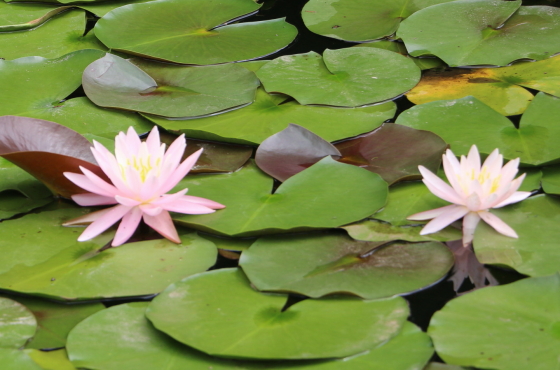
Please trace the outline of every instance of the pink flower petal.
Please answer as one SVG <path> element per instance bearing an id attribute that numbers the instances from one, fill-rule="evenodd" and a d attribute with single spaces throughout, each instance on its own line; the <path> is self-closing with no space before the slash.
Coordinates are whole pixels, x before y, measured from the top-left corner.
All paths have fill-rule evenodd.
<path id="1" fill-rule="evenodd" d="M 159 150 L 161 145 L 159 132 L 157 126 L 154 126 L 150 132 L 146 140 L 146 144 L 149 152 L 152 153 L 157 153 Z"/>
<path id="2" fill-rule="evenodd" d="M 135 207 L 141 204 L 142 202 L 138 200 L 129 198 L 127 197 L 117 195 L 116 197 L 115 195 L 115 200 L 119 203 L 125 206 L 130 207 Z"/>
<path id="3" fill-rule="evenodd" d="M 122 205 L 118 205 L 108 209 L 108 211 L 99 217 L 85 229 L 83 233 L 79 236 L 78 241 L 85 241 L 93 238 L 97 236 L 109 228 L 123 217 L 127 213 L 129 212 L 131 208 Z"/>
<path id="4" fill-rule="evenodd" d="M 188 214 L 207 214 L 215 212 L 215 210 L 200 204 L 191 202 L 184 199 L 179 199 L 174 202 L 159 205 L 165 210 L 179 213 Z"/>
<path id="5" fill-rule="evenodd" d="M 192 203 L 196 203 L 213 209 L 222 209 L 226 207 L 226 206 L 214 201 L 204 198 L 193 196 L 186 195 L 182 198 L 185 200 Z"/>
<path id="6" fill-rule="evenodd" d="M 481 201 L 479 196 L 477 193 L 473 193 L 468 197 L 467 197 L 465 206 L 471 211 L 474 212 L 481 210 L 480 205 L 481 207 Z"/>
<path id="7" fill-rule="evenodd" d="M 115 236 L 113 240 L 111 245 L 114 247 L 119 246 L 126 242 L 130 238 L 137 228 L 142 218 L 142 211 L 138 207 L 134 207 L 129 212 L 125 214 L 118 228 Z"/>
<path id="8" fill-rule="evenodd" d="M 424 235 L 432 233 L 439 231 L 452 223 L 466 215 L 469 211 L 465 206 L 452 205 L 449 209 L 445 212 L 441 214 L 425 225 L 425 227 L 421 230 L 420 235 Z"/>
<path id="9" fill-rule="evenodd" d="M 478 213 L 482 219 L 493 228 L 498 232 L 504 235 L 514 238 L 518 238 L 518 236 L 514 230 L 508 225 L 499 218 L 493 214 L 486 211 L 482 211 Z"/>
<path id="10" fill-rule="evenodd" d="M 169 240 L 176 243 L 180 243 L 181 241 L 178 235 L 174 225 L 168 212 L 163 210 L 158 216 L 152 216 L 145 214 L 143 216 L 144 222 L 155 230 L 160 234 Z"/>
<path id="11" fill-rule="evenodd" d="M 460 170 L 459 163 L 450 150 L 448 150 L 452 155 L 445 155 L 442 157 L 442 161 L 445 173 L 448 180 L 453 188 L 457 194 L 463 194 L 463 190 L 459 181 L 458 180 L 457 172 L 455 172 Z M 454 163 L 451 163 L 453 159 Z"/>
<path id="12" fill-rule="evenodd" d="M 143 204 L 139 206 L 142 212 L 150 216 L 156 216 L 160 214 L 163 210 L 161 207 L 158 207 L 151 204 Z"/>
<path id="13" fill-rule="evenodd" d="M 71 196 L 72 200 L 81 206 L 90 206 L 109 205 L 113 205 L 117 203 L 114 197 L 108 197 L 92 193 L 86 193 L 82 194 L 76 194 Z"/>
<path id="14" fill-rule="evenodd" d="M 111 192 L 105 191 L 105 189 L 99 187 L 95 184 L 90 181 L 85 175 L 68 172 L 63 172 L 64 176 L 72 182 L 81 188 L 89 192 L 110 197 L 115 195 Z"/>
<path id="15" fill-rule="evenodd" d="M 463 222 L 463 247 L 467 247 L 472 241 L 474 237 L 474 232 L 480 220 L 479 213 L 475 212 L 470 212 L 465 215 Z"/>
<path id="16" fill-rule="evenodd" d="M 531 192 L 515 192 L 503 201 L 493 206 L 492 208 L 500 208 L 507 205 L 519 202 L 527 198 L 531 195 Z"/>
<path id="17" fill-rule="evenodd" d="M 108 208 L 93 212 L 92 212 L 88 214 L 74 218 L 63 223 L 62 226 L 69 227 L 74 226 L 78 226 L 88 225 L 90 224 L 102 216 L 111 211 L 112 208 Z"/>
<path id="18" fill-rule="evenodd" d="M 439 216 L 444 213 L 457 207 L 457 205 L 449 205 L 447 206 L 446 206 L 430 210 L 418 213 L 412 215 L 407 217 L 407 220 L 425 220 L 432 219 Z"/>
<path id="19" fill-rule="evenodd" d="M 80 169 L 86 177 L 90 180 L 92 184 L 103 190 L 104 193 L 98 193 L 104 195 L 111 197 L 119 193 L 118 189 L 113 185 L 108 183 L 95 174 L 89 170 L 85 168 L 80 166 Z"/>
<path id="20" fill-rule="evenodd" d="M 195 164 L 201 154 L 203 149 L 201 149 L 196 152 L 192 154 L 180 164 L 178 168 L 170 175 L 166 181 L 158 191 L 158 193 L 162 194 L 166 193 L 174 187 L 175 187 L 180 180 L 182 180 Z"/>
<path id="21" fill-rule="evenodd" d="M 419 166 L 419 169 L 423 177 L 423 182 L 434 195 L 451 203 L 459 204 L 463 204 L 463 200 L 457 193 L 454 189 L 434 174 L 422 166 Z"/>

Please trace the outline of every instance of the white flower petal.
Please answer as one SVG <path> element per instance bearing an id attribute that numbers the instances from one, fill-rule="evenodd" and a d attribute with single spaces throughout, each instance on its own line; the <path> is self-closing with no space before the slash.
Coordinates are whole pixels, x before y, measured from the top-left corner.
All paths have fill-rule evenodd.
<path id="1" fill-rule="evenodd" d="M 459 206 L 452 204 L 454 205 L 450 205 L 430 210 L 418 213 L 412 215 L 407 217 L 407 220 L 425 220 L 432 219 L 448 211 L 457 207 Z"/>
<path id="2" fill-rule="evenodd" d="M 518 238 L 518 236 L 514 230 L 508 225 L 499 218 L 493 214 L 486 211 L 482 211 L 478 213 L 482 219 L 493 228 L 498 232 L 504 235 L 514 238 Z"/>
<path id="3" fill-rule="evenodd" d="M 463 206 L 451 206 L 454 208 L 451 208 L 444 213 L 441 214 L 425 225 L 425 227 L 421 230 L 420 235 L 424 235 L 432 233 L 439 231 L 464 216 L 469 212 L 467 208 Z"/>
<path id="4" fill-rule="evenodd" d="M 510 204 L 516 203 L 523 200 L 527 198 L 531 195 L 531 192 L 515 192 L 507 198 L 501 202 L 493 206 L 492 208 L 500 208 Z"/>
<path id="5" fill-rule="evenodd" d="M 467 247 L 473 241 L 475 229 L 478 224 L 480 220 L 479 213 L 475 212 L 470 212 L 465 215 L 463 222 L 463 247 Z"/>
<path id="6" fill-rule="evenodd" d="M 425 168 L 419 165 L 419 169 L 423 177 L 423 181 L 424 183 L 432 193 L 440 198 L 452 203 L 458 204 L 462 204 L 464 201 L 451 186 L 446 183 L 434 174 Z"/>

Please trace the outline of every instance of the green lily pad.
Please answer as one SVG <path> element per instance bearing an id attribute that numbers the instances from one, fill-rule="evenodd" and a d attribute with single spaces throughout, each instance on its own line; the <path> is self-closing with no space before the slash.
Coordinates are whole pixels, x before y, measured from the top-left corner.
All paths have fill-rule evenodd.
<path id="1" fill-rule="evenodd" d="M 32 360 L 39 365 L 40 365 L 43 370 L 76 370 L 76 369 L 69 360 L 65 349 L 58 349 L 60 350 L 50 351 L 28 350 L 24 350 Z"/>
<path id="2" fill-rule="evenodd" d="M 94 368 L 100 370 L 150 370 L 164 368 L 168 370 L 261 370 L 265 369 L 286 370 L 383 370 L 389 368 L 393 370 L 407 370 L 424 364 L 433 352 L 430 340 L 418 327 L 406 321 L 401 331 L 387 343 L 352 358 L 330 361 L 307 361 L 271 362 L 230 360 L 213 357 L 178 343 L 156 329 L 145 317 L 144 312 L 148 303 L 129 303 L 112 307 L 96 314 L 80 323 L 70 334 L 68 347 L 72 361 L 78 367 Z"/>
<path id="3" fill-rule="evenodd" d="M 432 131 L 441 137 L 449 144 L 456 155 L 466 155 L 472 145 L 476 144 L 480 153 L 489 154 L 497 147 L 506 159 L 520 158 L 522 164 L 535 166 L 548 164 L 560 160 L 560 147 L 556 144 L 560 134 L 560 127 L 557 123 L 557 119 L 560 115 L 560 98 L 542 93 L 538 93 L 522 117 L 518 129 L 505 117 L 473 97 L 468 97 L 455 100 L 431 102 L 414 107 L 402 113 L 397 119 L 396 123 L 418 129 Z"/>
<path id="4" fill-rule="evenodd" d="M 247 144 L 259 144 L 270 136 L 283 130 L 291 123 L 297 124 L 311 131 L 328 141 L 336 141 L 371 131 L 380 126 L 384 121 L 393 117 L 396 111 L 396 106 L 394 102 L 389 102 L 374 106 L 358 108 L 338 108 L 314 106 L 303 106 L 294 101 L 287 101 L 286 95 L 269 95 L 260 87 L 257 91 L 255 102 L 247 107 L 223 114 L 198 119 L 182 120 L 171 120 L 149 115 L 144 116 L 156 124 L 168 130 L 185 133 L 187 137 Z"/>
<path id="5" fill-rule="evenodd" d="M 0 297 L 0 318 L 1 322 L 0 331 L 0 348 L 14 348 L 16 349 L 23 346 L 29 339 L 33 337 L 37 328 L 37 322 L 32 312 L 22 304 L 8 298 Z"/>
<path id="6" fill-rule="evenodd" d="M 432 6 L 419 11 L 403 21 L 397 33 L 397 37 L 402 38 L 411 55 L 435 55 L 451 66 L 478 65 L 493 65 L 504 66 L 516 60 L 526 58 L 538 60 L 547 58 L 560 51 L 560 9 L 552 7 L 542 6 L 520 7 L 521 0 L 512 1 L 494 0 L 459 0 Z"/>
<path id="7" fill-rule="evenodd" d="M 515 115 L 523 113 L 533 98 L 532 94 L 521 86 L 527 87 L 545 92 L 553 95 L 560 96 L 560 90 L 559 86 L 560 76 L 560 56 L 536 62 L 519 63 L 514 66 L 499 68 L 459 69 L 431 71 L 424 74 L 419 84 L 406 94 L 407 98 L 416 104 L 422 104 L 433 101 L 440 100 L 457 99 L 471 95 L 505 116 Z"/>
<path id="8" fill-rule="evenodd" d="M 542 184 L 543 191 L 548 194 L 552 194 L 559 195 L 560 193 L 560 166 L 551 166 L 549 167 L 544 167 L 542 171 L 543 171 Z"/>
<path id="9" fill-rule="evenodd" d="M 155 327 L 183 343 L 209 354 L 227 357 L 262 359 L 301 359 L 334 358 L 349 356 L 372 348 L 395 336 L 404 324 L 408 311 L 407 303 L 401 297 L 372 301 L 364 301 L 353 298 L 335 298 L 301 301 L 284 310 L 287 295 L 268 295 L 253 290 L 243 273 L 237 269 L 222 269 L 199 275 L 173 284 L 152 301 L 145 314 Z"/>
<path id="10" fill-rule="evenodd" d="M 47 21 L 54 16 L 69 9 L 76 7 L 89 11 L 99 17 L 101 17 L 110 11 L 118 7 L 129 4 L 132 2 L 137 3 L 150 1 L 154 0 L 117 0 L 117 1 L 94 3 L 88 5 L 84 4 L 68 5 L 61 6 L 61 4 L 35 3 L 0 2 L 0 32 L 6 32 L 30 29 L 38 26 Z"/>
<path id="11" fill-rule="evenodd" d="M 40 27 L 30 30 L 26 30 L 11 32 L 4 32 L 0 33 L 0 58 L 10 60 L 27 56 L 40 56 L 46 58 L 57 58 L 74 51 L 85 49 L 106 49 L 91 32 L 84 36 L 86 24 L 86 16 L 84 11 L 78 10 L 72 10 L 55 16 Z"/>
<path id="12" fill-rule="evenodd" d="M 94 29 L 96 36 L 111 49 L 183 64 L 213 64 L 253 59 L 271 54 L 285 47 L 293 41 L 297 34 L 297 29 L 282 19 L 277 19 L 258 22 L 231 23 L 252 14 L 262 6 L 251 0 L 224 0 L 209 2 L 205 0 L 163 0 L 149 3 L 127 5 L 111 11 L 98 21 Z"/>
<path id="13" fill-rule="evenodd" d="M 216 249 L 212 243 L 192 234 L 181 233 L 182 243 L 178 245 L 164 239 L 150 240 L 126 244 L 118 248 L 110 248 L 99 252 L 113 237 L 114 232 L 107 232 L 87 242 L 78 242 L 76 239 L 83 229 L 74 227 L 70 228 L 61 226 L 64 221 L 86 214 L 90 210 L 83 208 L 67 208 L 54 211 L 31 214 L 18 219 L 0 223 L 0 247 L 4 252 L 4 257 L 0 262 L 0 288 L 11 291 L 34 294 L 61 300 L 78 300 L 114 297 L 147 295 L 159 292 L 172 282 L 183 277 L 206 270 L 215 263 Z"/>
<path id="14" fill-rule="evenodd" d="M 560 234 L 557 224 L 560 219 L 560 201 L 554 197 L 543 195 L 538 195 L 502 209 L 492 210 L 492 213 L 500 218 L 517 232 L 519 239 L 506 237 L 496 232 L 485 224 L 478 226 L 475 235 L 474 244 L 476 255 L 480 262 L 487 264 L 496 264 L 508 266 L 524 274 L 531 276 L 543 276 L 559 271 L 558 262 L 560 258 L 560 251 L 557 245 L 556 241 Z"/>
<path id="15" fill-rule="evenodd" d="M 261 291 L 286 292 L 301 294 L 315 298 L 335 293 L 350 293 L 366 299 L 378 299 L 412 292 L 433 284 L 444 277 L 454 264 L 453 256 L 446 246 L 437 242 L 409 243 L 397 242 L 380 247 L 381 242 L 356 241 L 340 232 L 286 236 L 275 236 L 260 238 L 246 251 L 241 254 L 240 265 L 253 285 Z"/>
<path id="16" fill-rule="evenodd" d="M 181 181 L 176 188 L 189 188 L 189 192 L 225 205 L 225 209 L 206 215 L 191 215 L 173 214 L 172 218 L 177 223 L 209 232 L 232 236 L 247 236 L 319 228 L 332 228 L 362 219 L 370 215 L 385 204 L 387 193 L 387 184 L 377 175 L 357 167 L 339 163 L 327 157 L 312 166 L 287 180 L 271 195 L 273 180 L 264 174 L 253 165 L 249 165 L 234 173 L 226 175 L 203 175 L 188 177 Z"/>
<path id="17" fill-rule="evenodd" d="M 118 108 L 176 118 L 201 116 L 238 108 L 253 102 L 256 88 L 260 85 L 254 73 L 242 67 L 232 64 L 198 67 L 174 66 L 167 64 L 145 61 L 139 59 L 127 60 L 108 53 L 104 57 L 93 62 L 84 71 L 82 83 L 86 95 L 96 104 L 103 107 Z"/>
<path id="18" fill-rule="evenodd" d="M 395 33 L 401 21 L 420 9 L 436 4 L 447 2 L 452 0 L 424 0 L 411 2 L 406 0 L 380 1 L 360 0 L 312 0 L 307 2 L 302 11 L 302 18 L 307 28 L 313 32 L 323 36 L 349 41 L 357 41 L 364 42 L 389 36 Z"/>
<path id="19" fill-rule="evenodd" d="M 374 48 L 347 48 L 335 50 L 325 50 L 322 56 L 314 52 L 279 57 L 260 68 L 256 73 L 264 86 L 267 92 L 278 92 L 292 96 L 301 104 L 320 104 L 338 106 L 355 107 L 375 103 L 394 98 L 415 86 L 420 79 L 420 69 L 409 59 L 399 54 L 386 50 Z"/>
<path id="20" fill-rule="evenodd" d="M 388 223 L 370 219 L 340 227 L 348 232 L 349 236 L 356 240 L 364 241 L 377 242 L 393 240 L 402 240 L 411 242 L 438 241 L 442 242 L 447 241 L 457 240 L 462 238 L 462 232 L 458 229 L 452 227 L 448 227 L 438 232 L 426 235 L 419 235 L 423 226 L 394 226 Z M 388 198 L 392 199 L 391 194 Z"/>
<path id="21" fill-rule="evenodd" d="M 30 310 L 37 320 L 37 330 L 34 336 L 25 346 L 26 348 L 41 349 L 48 349 L 64 347 L 66 344 L 66 338 L 71 329 L 77 324 L 84 319 L 104 308 L 103 304 L 97 303 L 74 305 L 67 305 L 48 301 L 32 297 L 16 296 L 5 297 L 18 302 Z"/>
<path id="22" fill-rule="evenodd" d="M 11 370 L 45 370 L 36 363 L 31 358 L 26 351 L 16 350 L 17 349 L 0 348 L 0 362 L 4 369 Z"/>
<path id="23" fill-rule="evenodd" d="M 421 70 L 423 70 L 447 66 L 441 59 L 433 57 L 427 57 L 419 58 L 411 57 L 405 47 L 404 43 L 396 41 L 383 40 L 379 40 L 374 42 L 363 43 L 353 46 L 356 47 L 366 47 L 383 49 L 392 51 L 398 53 L 407 57 L 413 61 Z"/>
<path id="24" fill-rule="evenodd" d="M 467 368 L 452 365 L 434 362 L 430 362 L 423 370 L 469 370 Z"/>
<path id="25" fill-rule="evenodd" d="M 104 55 L 103 51 L 93 50 L 80 50 L 56 59 L 46 59 L 39 57 L 28 57 L 10 61 L 0 61 L 0 85 L 12 88 L 0 90 L 0 115 L 14 115 L 31 117 L 56 122 L 72 129 L 80 133 L 93 133 L 113 139 L 118 132 L 126 130 L 129 126 L 133 126 L 138 132 L 143 133 L 148 131 L 154 126 L 137 114 L 107 109 L 99 108 L 84 97 L 80 97 L 63 101 L 67 97 L 75 91 L 81 84 L 82 73 L 88 64 Z"/>
<path id="26" fill-rule="evenodd" d="M 501 370 L 548 370 L 557 367 L 560 342 L 560 274 L 550 276 L 524 279 L 511 284 L 481 289 L 452 300 L 440 311 L 436 312 L 431 321 L 428 333 L 432 337 L 438 355 L 449 364 Z"/>

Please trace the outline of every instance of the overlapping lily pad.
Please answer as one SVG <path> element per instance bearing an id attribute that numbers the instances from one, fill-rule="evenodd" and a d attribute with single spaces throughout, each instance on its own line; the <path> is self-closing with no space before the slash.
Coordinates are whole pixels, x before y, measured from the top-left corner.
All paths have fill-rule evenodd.
<path id="1" fill-rule="evenodd" d="M 63 101 L 81 85 L 82 72 L 88 64 L 105 55 L 101 50 L 80 50 L 56 59 L 46 59 L 38 57 L 28 57 L 10 61 L 0 61 L 0 86 L 10 86 L 10 89 L 0 89 L 0 115 L 14 115 L 38 118 L 56 122 L 83 134 L 91 133 L 112 138 L 120 131 L 125 131 L 129 126 L 133 126 L 140 133 L 147 132 L 153 125 L 136 114 L 100 108 L 91 103 L 87 98 L 81 97 Z"/>
<path id="2" fill-rule="evenodd" d="M 450 241 L 457 240 L 462 238 L 462 232 L 458 229 L 452 227 L 448 227 L 436 233 L 425 235 L 419 235 L 423 226 L 413 226 L 409 225 L 399 226 L 394 226 L 389 223 L 377 221 L 378 220 L 369 219 L 360 222 L 340 227 L 346 230 L 351 237 L 356 240 L 375 242 L 394 240 L 401 240 L 413 242 L 434 241 Z"/>
<path id="3" fill-rule="evenodd" d="M 171 285 L 151 303 L 146 312 L 148 319 L 159 329 L 186 344 L 209 354 L 227 357 L 271 359 L 308 359 L 345 357 L 370 349 L 396 335 L 404 323 L 408 314 L 406 302 L 400 297 L 382 300 L 368 301 L 352 298 L 305 300 L 283 310 L 287 295 L 267 295 L 253 290 L 243 273 L 236 269 L 223 269 L 191 277 Z M 319 325 L 328 321 L 330 325 Z"/>
<path id="4" fill-rule="evenodd" d="M 420 9 L 436 4 L 447 2 L 452 0 L 425 0 L 412 2 L 405 0 L 384 1 L 356 0 L 310 0 L 304 7 L 302 11 L 302 17 L 305 24 L 312 32 L 325 36 L 350 41 L 367 41 L 381 38 L 392 35 L 397 29 L 401 21 Z"/>
<path id="5" fill-rule="evenodd" d="M 87 242 L 77 242 L 77 238 L 83 229 L 74 227 L 61 227 L 63 221 L 83 215 L 91 210 L 84 208 L 67 208 L 54 211 L 31 214 L 18 219 L 0 223 L 0 232 L 3 236 L 0 247 L 4 252 L 4 256 L 0 262 L 0 288 L 12 291 L 33 294 L 67 300 L 147 295 L 158 293 L 173 281 L 189 275 L 203 271 L 215 263 L 216 249 L 212 243 L 192 234 L 182 233 L 181 238 L 182 242 L 178 245 L 164 239 L 140 241 L 100 251 L 113 237 L 114 232 L 109 231 Z"/>
<path id="6" fill-rule="evenodd" d="M 12 348 L 16 349 L 23 346 L 27 341 L 33 337 L 37 328 L 37 322 L 32 312 L 20 303 L 5 297 L 0 297 L 0 316 L 2 325 L 0 327 L 0 348 Z"/>
<path id="7" fill-rule="evenodd" d="M 311 131 L 328 141 L 336 141 L 368 132 L 380 126 L 384 121 L 393 117 L 396 110 L 395 103 L 389 102 L 374 106 L 359 108 L 337 108 L 313 106 L 303 106 L 294 101 L 289 101 L 285 95 L 272 95 L 259 88 L 254 103 L 244 108 L 223 114 L 198 119 L 184 120 L 170 120 L 149 115 L 145 116 L 163 128 L 173 131 L 184 132 L 187 137 L 247 144 L 259 144 L 270 136 L 285 129 L 291 123 L 297 124 Z"/>
<path id="8" fill-rule="evenodd" d="M 517 64 L 513 66 L 501 68 L 455 69 L 431 71 L 424 74 L 419 84 L 406 94 L 408 99 L 416 104 L 422 104 L 433 101 L 455 99 L 471 95 L 502 114 L 509 116 L 523 113 L 533 98 L 530 92 L 519 86 L 523 86 L 539 90 L 553 95 L 560 96 L 560 90 L 558 82 L 560 78 L 560 57 L 554 57 L 542 61 Z"/>
<path id="9" fill-rule="evenodd" d="M 385 370 L 389 367 L 394 370 L 406 370 L 416 366 L 421 366 L 431 355 L 433 351 L 430 341 L 426 334 L 407 321 L 399 334 L 383 345 L 357 356 L 333 361 L 306 361 L 272 362 L 228 360 L 209 356 L 176 342 L 154 328 L 145 317 L 144 313 L 147 303 L 130 303 L 113 307 L 98 313 L 79 324 L 69 336 L 69 350 L 72 361 L 76 366 L 107 370 L 152 370 L 167 366 L 167 370 L 206 370 L 210 368 L 216 370 L 261 370 L 266 369 L 285 370 Z"/>
<path id="10" fill-rule="evenodd" d="M 557 245 L 556 241 L 560 234 L 556 226 L 560 217 L 560 202 L 557 198 L 545 195 L 538 195 L 502 209 L 497 209 L 492 211 L 518 233 L 519 239 L 509 238 L 497 233 L 486 225 L 480 225 L 475 234 L 474 246 L 477 257 L 482 263 L 504 265 L 511 267 L 524 274 L 531 276 L 543 276 L 559 271 L 558 261 L 560 257 L 560 251 Z"/>
<path id="11" fill-rule="evenodd" d="M 429 286 L 445 276 L 454 263 L 452 254 L 443 244 L 435 242 L 411 243 L 396 242 L 381 246 L 384 242 L 370 242 L 356 241 L 340 232 L 262 238 L 258 240 L 241 256 L 240 263 L 251 282 L 256 288 L 263 291 L 284 292 L 292 292 L 316 298 L 335 293 L 343 293 L 356 295 L 366 299 L 377 299 L 411 292 Z"/>
<path id="12" fill-rule="evenodd" d="M 86 24 L 86 15 L 84 11 L 78 10 L 70 10 L 70 11 L 57 15 L 40 27 L 30 30 L 0 33 L 0 58 L 10 60 L 27 56 L 40 56 L 46 58 L 57 58 L 74 51 L 85 49 L 106 49 L 91 32 L 84 36 Z"/>
<path id="13" fill-rule="evenodd" d="M 314 52 L 280 57 L 268 63 L 255 72 L 268 92 L 278 92 L 292 96 L 301 104 L 317 104 L 352 107 L 360 106 L 379 102 L 394 98 L 415 86 L 420 79 L 420 69 L 409 59 L 399 54 L 386 50 L 374 48 L 347 48 L 335 50 L 325 50 L 322 56 Z"/>
<path id="14" fill-rule="evenodd" d="M 287 180 L 271 194 L 273 180 L 260 171 L 254 164 L 228 175 L 202 175 L 186 178 L 177 185 L 177 189 L 189 188 L 189 193 L 216 201 L 227 206 L 222 211 L 206 215 L 172 215 L 173 220 L 180 224 L 210 232 L 233 236 L 247 236 L 307 229 L 336 227 L 365 218 L 384 206 L 387 194 L 387 184 L 377 175 L 357 167 L 339 163 L 328 157 Z"/>
<path id="15" fill-rule="evenodd" d="M 557 166 L 552 166 L 543 168 L 542 187 L 544 192 L 548 194 L 553 194 L 557 195 L 560 194 L 560 168 Z"/>
<path id="16" fill-rule="evenodd" d="M 440 311 L 435 313 L 431 321 L 428 333 L 432 337 L 438 355 L 450 364 L 502 370 L 547 370 L 558 366 L 558 349 L 560 345 L 559 329 L 560 325 L 560 275 L 556 274 L 551 276 L 525 279 L 503 286 L 485 288 L 452 300 Z"/>
<path id="17" fill-rule="evenodd" d="M 161 63 L 144 61 L 140 59 L 128 60 L 107 53 L 103 58 L 97 60 L 89 65 L 84 72 L 82 82 L 85 93 L 96 104 L 103 107 L 119 108 L 175 118 L 203 116 L 237 108 L 252 103 L 259 83 L 253 72 L 234 64 L 199 67 L 191 67 L 173 66 Z"/>
<path id="18" fill-rule="evenodd" d="M 111 49 L 183 64 L 213 64 L 253 59 L 271 54 L 285 47 L 293 41 L 297 34 L 296 28 L 282 19 L 276 19 L 258 22 L 232 23 L 257 11 L 261 5 L 251 0 L 224 0 L 209 2 L 205 0 L 163 0 L 161 1 L 123 6 L 110 12 L 98 21 L 94 29 L 98 38 Z"/>
<path id="19" fill-rule="evenodd" d="M 17 296 L 12 297 L 8 297 L 20 303 L 30 310 L 37 320 L 37 330 L 32 338 L 25 346 L 26 348 L 45 349 L 59 348 L 66 346 L 66 338 L 71 329 L 82 320 L 99 311 L 105 307 L 100 303 L 96 303 L 73 305 L 61 304 L 31 297 Z"/>
<path id="20" fill-rule="evenodd" d="M 432 6 L 419 11 L 403 21 L 396 35 L 403 39 L 411 55 L 416 56 L 429 54 L 438 56 L 451 66 L 478 65 L 493 65 L 504 66 L 516 60 L 526 58 L 538 60 L 547 58 L 560 51 L 560 9 L 544 6 L 520 7 L 521 0 L 510 1 L 496 0 L 459 0 Z"/>
<path id="21" fill-rule="evenodd" d="M 472 145 L 476 144 L 481 153 L 488 154 L 497 147 L 506 159 L 520 158 L 522 164 L 531 165 L 545 165 L 560 159 L 560 147 L 556 144 L 560 136 L 560 127 L 557 123 L 557 119 L 560 115 L 560 99 L 540 92 L 535 97 L 521 119 L 518 130 L 512 122 L 475 98 L 470 97 L 454 100 L 433 102 L 414 107 L 402 113 L 398 118 L 396 123 L 418 129 L 432 131 L 441 137 L 449 144 L 456 155 L 466 155 Z"/>
<path id="22" fill-rule="evenodd" d="M 0 362 L 6 369 L 29 370 L 45 370 L 31 359 L 27 353 L 27 351 L 15 350 L 17 349 L 0 348 Z"/>
<path id="23" fill-rule="evenodd" d="M 41 351 L 33 349 L 29 350 L 25 350 L 28 356 L 44 370 L 77 370 L 72 364 L 68 358 L 67 354 L 65 349 L 60 349 L 52 351 Z"/>
<path id="24" fill-rule="evenodd" d="M 379 40 L 374 42 L 363 43 L 353 46 L 355 47 L 359 47 L 378 48 L 392 51 L 398 53 L 407 57 L 410 59 L 422 70 L 430 69 L 438 67 L 445 67 L 446 65 L 441 59 L 433 57 L 425 57 L 419 58 L 411 57 L 405 47 L 404 43 L 397 41 L 383 40 Z"/>

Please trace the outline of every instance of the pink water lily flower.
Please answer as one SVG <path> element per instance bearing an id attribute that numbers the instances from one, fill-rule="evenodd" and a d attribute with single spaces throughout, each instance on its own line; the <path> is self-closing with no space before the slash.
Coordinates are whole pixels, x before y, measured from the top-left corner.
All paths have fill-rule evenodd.
<path id="1" fill-rule="evenodd" d="M 498 208 L 521 201 L 529 196 L 530 192 L 517 191 L 523 181 L 525 174 L 513 180 L 518 171 L 519 158 L 510 161 L 502 168 L 503 158 L 497 149 L 492 152 L 481 167 L 479 152 L 474 144 L 466 157 L 462 155 L 460 163 L 450 149 L 443 156 L 443 167 L 447 178 L 451 186 L 422 166 L 418 166 L 425 184 L 432 193 L 440 198 L 454 204 L 443 207 L 415 214 L 408 217 L 409 220 L 424 220 L 431 219 L 420 232 L 421 235 L 437 232 L 457 220 L 463 217 L 463 246 L 468 246 L 473 240 L 475 229 L 481 218 L 483 220 L 501 234 L 514 238 L 518 237 L 515 231 L 498 217 L 489 212 L 489 208 Z"/>
<path id="2" fill-rule="evenodd" d="M 181 163 L 181 159 L 186 147 L 186 141 L 183 134 L 178 138 L 165 150 L 165 145 L 160 142 L 158 128 L 154 127 L 145 142 L 141 141 L 134 129 L 130 127 L 127 133 L 121 132 L 115 138 L 115 155 L 95 140 L 91 149 L 100 167 L 112 183 L 107 182 L 85 168 L 80 167 L 83 174 L 65 172 L 64 175 L 71 181 L 89 193 L 73 195 L 72 199 L 81 206 L 116 205 L 116 206 L 86 215 L 85 219 L 92 222 L 79 237 L 79 241 L 89 240 L 102 233 L 118 221 L 122 219 L 111 246 L 118 246 L 126 242 L 134 232 L 142 219 L 148 225 L 166 238 L 176 243 L 181 243 L 168 211 L 190 214 L 206 214 L 225 207 L 217 202 L 198 197 L 185 195 L 188 189 L 184 189 L 174 194 L 166 194 L 192 169 L 203 149 L 192 154 Z"/>

